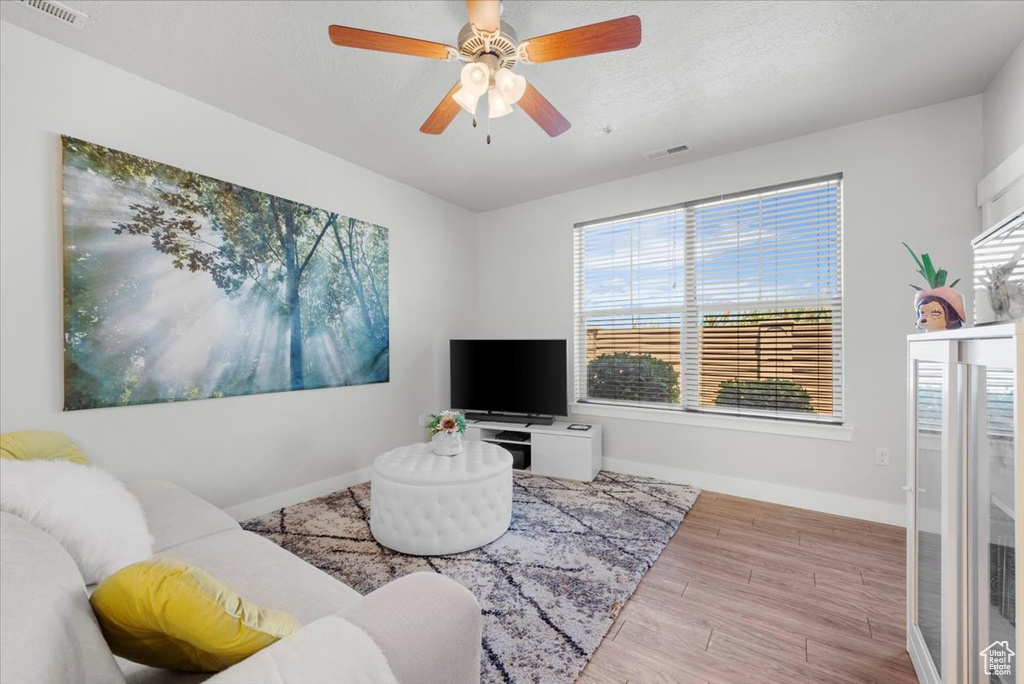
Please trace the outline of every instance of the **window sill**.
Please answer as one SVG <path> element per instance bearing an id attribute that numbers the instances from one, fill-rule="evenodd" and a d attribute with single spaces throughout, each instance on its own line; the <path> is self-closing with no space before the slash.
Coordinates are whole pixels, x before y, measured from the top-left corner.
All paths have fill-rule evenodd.
<path id="1" fill-rule="evenodd" d="M 571 415 L 603 417 L 636 420 L 727 430 L 753 432 L 793 436 L 835 441 L 853 441 L 853 428 L 843 425 L 811 424 L 786 421 L 693 413 L 668 409 L 644 408 L 577 402 L 570 406 Z"/>

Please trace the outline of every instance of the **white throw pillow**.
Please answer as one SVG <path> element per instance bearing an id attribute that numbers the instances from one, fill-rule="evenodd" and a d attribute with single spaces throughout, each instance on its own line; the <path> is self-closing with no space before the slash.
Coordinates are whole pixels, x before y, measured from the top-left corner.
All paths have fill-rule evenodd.
<path id="1" fill-rule="evenodd" d="M 50 534 L 65 548 L 75 561 L 87 585 L 96 583 L 128 565 L 153 556 L 153 539 L 149 532 L 141 506 L 124 484 L 108 473 L 94 466 L 82 465 L 67 461 L 18 461 L 3 459 L 0 463 L 0 509 L 18 516 Z"/>

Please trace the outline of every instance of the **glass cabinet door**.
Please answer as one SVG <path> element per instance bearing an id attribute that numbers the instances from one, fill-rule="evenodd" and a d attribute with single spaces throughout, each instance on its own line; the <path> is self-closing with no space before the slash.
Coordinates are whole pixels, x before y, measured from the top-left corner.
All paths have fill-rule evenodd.
<path id="1" fill-rule="evenodd" d="M 948 366 L 937 362 L 920 360 L 916 362 L 916 426 L 915 482 L 914 487 L 916 538 L 914 542 L 916 572 L 914 592 L 913 620 L 925 645 L 938 674 L 942 678 L 942 620 L 944 594 L 942 580 L 942 551 L 947 542 L 943 537 L 942 475 L 944 466 L 943 443 L 943 407 L 947 405 L 944 396 L 943 374 Z"/>
<path id="2" fill-rule="evenodd" d="M 1015 565 L 1017 530 L 1014 413 L 1017 385 L 1012 369 L 992 366 L 970 365 L 970 377 L 968 493 L 968 535 L 971 557 L 968 566 L 968 579 L 970 590 L 969 620 L 972 627 L 970 659 L 978 665 L 972 668 L 972 681 L 985 684 L 1007 684 L 1016 681 L 1017 667 L 1016 658 L 1009 655 L 1017 649 Z"/>
<path id="3" fill-rule="evenodd" d="M 914 335 L 908 339 L 908 413 L 907 646 L 918 678 L 926 684 L 1024 684 L 1019 660 L 1024 657 L 1024 641 L 1016 623 L 1024 617 L 1016 601 L 1024 586 L 1016 568 L 1016 550 L 1022 546 L 1022 531 L 1016 519 L 1024 503 L 1024 452 L 1020 439 L 1024 417 L 1022 409 L 1020 372 L 1024 365 L 1024 324 L 1016 323 L 936 335 Z"/>

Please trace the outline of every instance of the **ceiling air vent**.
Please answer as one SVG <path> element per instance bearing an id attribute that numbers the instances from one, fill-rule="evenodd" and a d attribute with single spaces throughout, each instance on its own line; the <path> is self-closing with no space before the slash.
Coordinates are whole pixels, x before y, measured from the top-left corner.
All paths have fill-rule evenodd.
<path id="1" fill-rule="evenodd" d="M 689 149 L 689 145 L 680 145 L 671 147 L 664 149 L 643 153 L 643 157 L 649 161 L 670 155 L 686 151 Z"/>
<path id="2" fill-rule="evenodd" d="M 44 13 L 57 20 L 73 26 L 77 28 L 82 28 L 88 19 L 88 15 L 51 0 L 19 0 L 22 4 Z"/>

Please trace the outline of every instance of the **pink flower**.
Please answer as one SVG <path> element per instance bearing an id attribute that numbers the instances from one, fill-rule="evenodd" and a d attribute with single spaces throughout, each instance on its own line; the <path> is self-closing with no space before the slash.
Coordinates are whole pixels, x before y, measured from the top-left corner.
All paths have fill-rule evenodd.
<path id="1" fill-rule="evenodd" d="M 450 433 L 456 431 L 458 427 L 456 422 L 454 418 L 450 416 L 445 416 L 440 422 L 439 427 L 442 431 Z"/>

